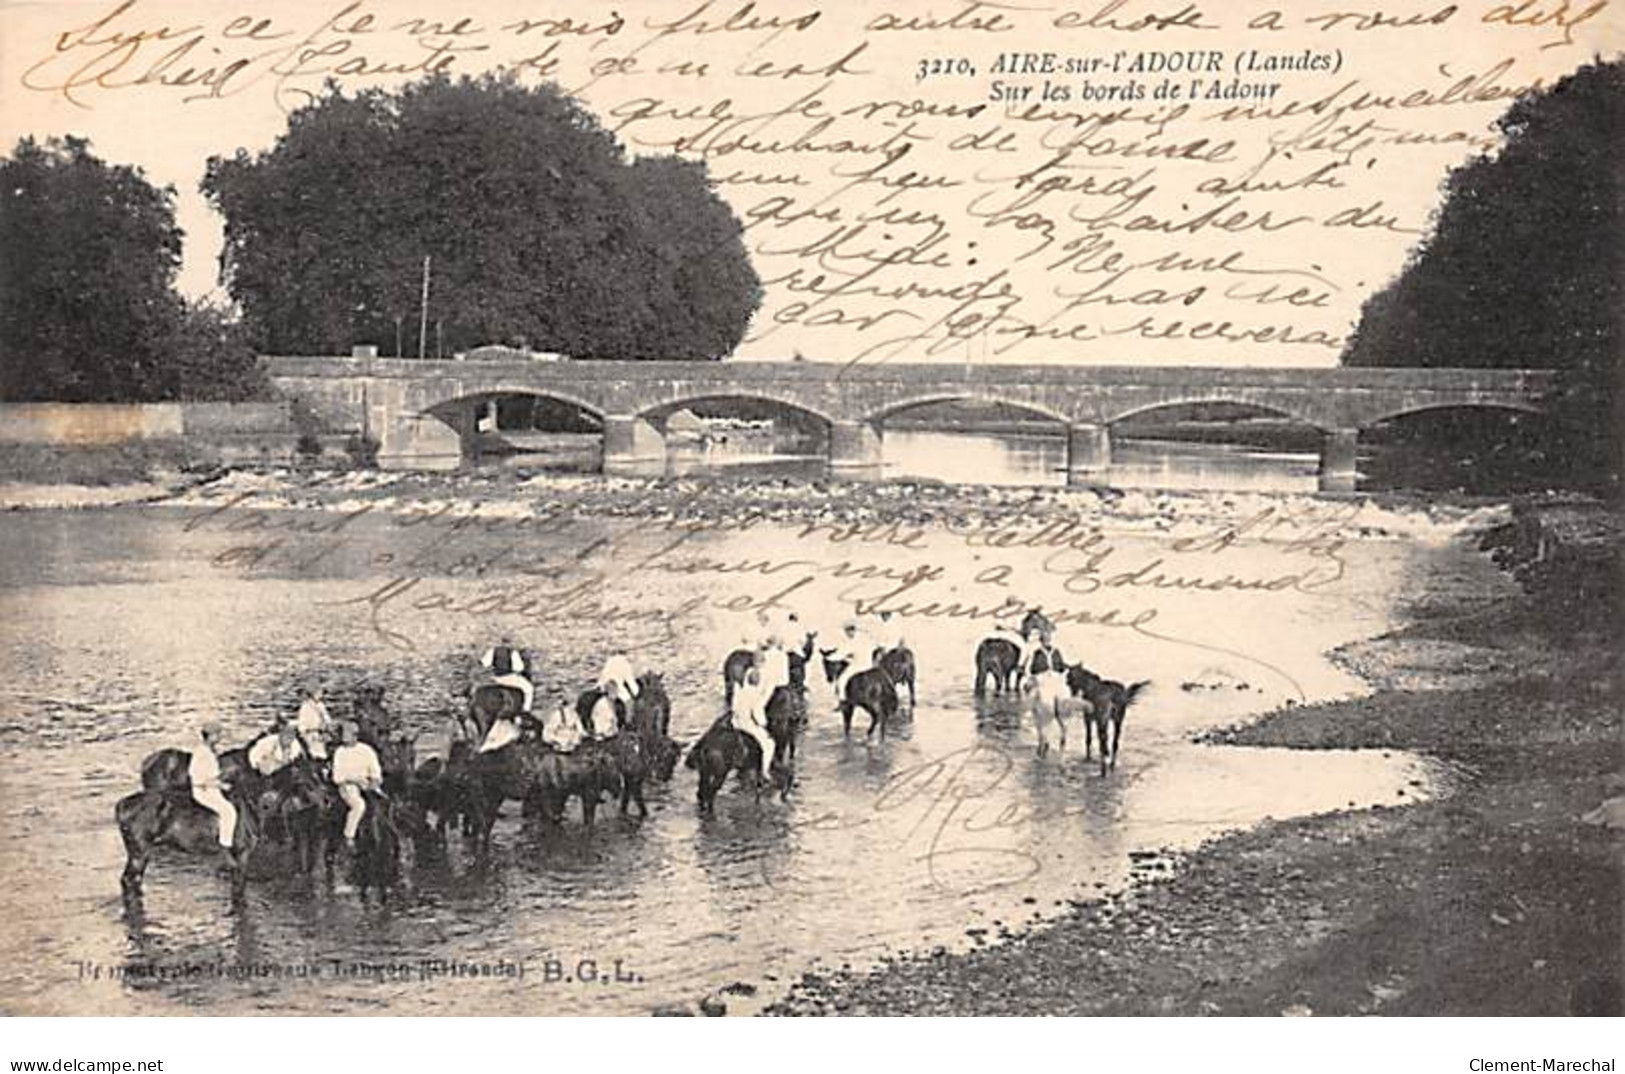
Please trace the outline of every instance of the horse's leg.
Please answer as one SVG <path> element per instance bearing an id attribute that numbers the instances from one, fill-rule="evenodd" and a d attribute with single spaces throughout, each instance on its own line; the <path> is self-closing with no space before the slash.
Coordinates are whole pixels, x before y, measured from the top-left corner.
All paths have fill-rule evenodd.
<path id="1" fill-rule="evenodd" d="M 851 724 L 853 717 L 853 705 L 851 701 L 847 699 L 843 699 L 840 704 L 840 710 L 843 722 L 843 736 L 849 738 L 850 736 Z"/>
<path id="2" fill-rule="evenodd" d="M 1064 752 L 1067 742 L 1066 726 L 1062 710 L 1061 703 L 1058 699 L 1050 702 L 1052 707 L 1059 740 L 1058 749 Z"/>
<path id="3" fill-rule="evenodd" d="M 916 690 L 916 675 L 911 673 L 908 678 L 907 682 L 909 695 L 909 703 L 911 711 L 915 708 L 917 703 Z"/>
<path id="4" fill-rule="evenodd" d="M 639 810 L 639 814 L 640 818 L 646 818 L 649 814 L 643 792 L 643 782 L 641 779 L 632 784 L 631 782 L 633 798 Z"/>
<path id="5" fill-rule="evenodd" d="M 126 900 L 140 900 L 144 874 L 150 859 L 150 851 L 144 848 L 139 848 L 130 840 L 126 840 L 127 852 L 127 862 L 121 877 L 121 887 Z"/>
<path id="6" fill-rule="evenodd" d="M 583 793 L 581 797 L 584 825 L 590 829 L 593 825 L 599 797 L 600 789 L 595 787 L 591 794 Z"/>

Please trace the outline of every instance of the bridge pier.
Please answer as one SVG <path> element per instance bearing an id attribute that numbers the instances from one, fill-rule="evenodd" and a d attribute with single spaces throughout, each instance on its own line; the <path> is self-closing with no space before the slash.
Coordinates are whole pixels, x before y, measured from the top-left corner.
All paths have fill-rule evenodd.
<path id="1" fill-rule="evenodd" d="M 1073 487 L 1094 487 L 1104 484 L 1111 464 L 1111 447 L 1109 427 L 1103 424 L 1086 424 L 1068 426 L 1067 485 Z"/>
<path id="2" fill-rule="evenodd" d="M 1357 453 L 1358 429 L 1335 429 L 1326 433 L 1323 442 L 1319 472 L 1319 490 L 1324 493 L 1351 493 L 1356 491 L 1358 479 L 1357 466 Z"/>
<path id="3" fill-rule="evenodd" d="M 605 474 L 646 475 L 652 470 L 663 469 L 666 457 L 664 436 L 654 425 L 645 419 L 628 415 L 607 415 L 603 424 L 603 470 Z"/>
<path id="4" fill-rule="evenodd" d="M 838 421 L 831 424 L 829 454 L 831 473 L 836 478 L 857 481 L 872 481 L 881 479 L 883 467 L 883 453 L 881 433 L 873 424 L 861 421 Z"/>

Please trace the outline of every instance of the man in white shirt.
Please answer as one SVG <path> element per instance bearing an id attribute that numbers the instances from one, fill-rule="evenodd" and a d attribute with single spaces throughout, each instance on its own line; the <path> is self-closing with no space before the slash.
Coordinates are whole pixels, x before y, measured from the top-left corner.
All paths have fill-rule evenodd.
<path id="1" fill-rule="evenodd" d="M 237 819 L 236 807 L 225 797 L 216 748 L 220 735 L 219 724 L 211 721 L 199 728 L 199 740 L 191 752 L 188 770 L 193 800 L 213 813 L 218 817 L 218 841 L 221 847 L 228 850 L 232 848 Z"/>
<path id="2" fill-rule="evenodd" d="M 377 791 L 382 785 L 381 763 L 372 747 L 358 741 L 357 727 L 352 723 L 347 722 L 342 725 L 343 744 L 334 751 L 332 763 L 332 779 L 348 809 L 344 829 L 345 842 L 353 849 L 355 837 L 366 810 L 364 791 Z"/>
<path id="3" fill-rule="evenodd" d="M 528 714 L 533 711 L 534 693 L 535 687 L 529 676 L 529 670 L 522 654 L 505 637 L 499 644 L 488 650 L 481 659 L 482 665 L 491 676 L 494 683 L 516 689 L 522 696 L 521 711 Z"/>
<path id="4" fill-rule="evenodd" d="M 735 691 L 730 722 L 735 730 L 752 738 L 757 742 L 762 754 L 761 773 L 764 780 L 769 779 L 776 746 L 767 728 L 766 707 L 772 691 L 764 682 L 759 664 L 746 672 L 745 680 Z"/>
<path id="5" fill-rule="evenodd" d="M 628 707 L 639 694 L 640 689 L 635 670 L 629 659 L 624 654 L 614 654 L 607 659 L 599 678 L 597 685 L 608 696 L 612 696 Z"/>
<path id="6" fill-rule="evenodd" d="M 834 687 L 837 700 L 844 699 L 847 684 L 855 675 L 872 668 L 875 645 L 872 639 L 861 630 L 856 622 L 849 620 L 843 627 L 843 631 L 834 649 L 826 653 L 831 662 L 845 662 L 845 667 L 839 676 Z"/>
<path id="7" fill-rule="evenodd" d="M 274 733 L 263 736 L 252 745 L 248 753 L 248 761 L 251 767 L 263 777 L 269 777 L 305 755 L 297 730 L 293 724 L 282 720 Z"/>
<path id="8" fill-rule="evenodd" d="M 560 700 L 545 720 L 542 731 L 542 742 L 560 752 L 571 752 L 581 743 L 583 731 L 580 723 L 564 700 Z"/>
<path id="9" fill-rule="evenodd" d="M 312 758 L 323 761 L 327 758 L 326 737 L 333 722 L 323 700 L 323 691 L 321 685 L 306 686 L 295 720 L 295 727 L 305 749 Z"/>
<path id="10" fill-rule="evenodd" d="M 780 687 L 789 685 L 790 680 L 789 661 L 788 656 L 783 647 L 782 639 L 777 633 L 769 637 L 759 652 L 757 659 L 762 671 L 762 685 L 767 697 L 771 698 L 774 691 Z"/>

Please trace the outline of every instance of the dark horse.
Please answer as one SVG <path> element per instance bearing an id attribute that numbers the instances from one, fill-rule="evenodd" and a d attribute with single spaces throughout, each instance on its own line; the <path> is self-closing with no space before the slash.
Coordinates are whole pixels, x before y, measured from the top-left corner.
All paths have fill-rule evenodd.
<path id="1" fill-rule="evenodd" d="M 382 898 L 400 881 L 402 837 L 395 804 L 386 792 L 363 791 L 366 809 L 356 834 L 352 864 L 354 880 L 364 901 L 369 890 L 376 890 Z M 343 842 L 343 831 L 348 809 L 340 802 L 329 814 L 326 854 L 326 871 L 331 880 L 339 845 Z"/>
<path id="2" fill-rule="evenodd" d="M 540 809 L 550 820 L 561 820 L 569 796 L 581 799 L 584 823 L 590 826 L 604 793 L 618 794 L 624 785 L 618 769 L 619 758 L 613 746 L 588 741 L 569 752 L 559 752 L 531 736 L 498 749 L 475 755 L 472 762 L 466 802 L 474 822 L 475 834 L 481 848 L 488 848 L 500 805 L 512 799 Z"/>
<path id="3" fill-rule="evenodd" d="M 433 814 L 437 835 L 444 840 L 448 824 L 465 819 L 470 822 L 464 829 L 465 834 L 472 834 L 472 812 L 468 803 L 470 780 L 475 755 L 473 746 L 465 742 L 454 743 L 450 758 L 431 757 L 413 772 L 409 794 L 410 800 L 426 815 Z"/>
<path id="4" fill-rule="evenodd" d="M 394 732 L 394 721 L 384 703 L 385 687 L 375 684 L 364 683 L 355 687 L 352 696 L 352 713 L 358 727 L 360 741 L 375 745 L 389 736 Z"/>
<path id="5" fill-rule="evenodd" d="M 862 708 L 869 714 L 870 720 L 865 739 L 872 737 L 878 726 L 883 741 L 888 721 L 895 716 L 899 706 L 895 681 L 883 667 L 874 667 L 854 675 L 846 684 L 844 695 L 840 698 L 839 707 L 843 723 L 843 734 L 849 737 L 855 709 Z M 838 682 L 848 662 L 831 660 L 826 656 L 824 663 L 826 678 L 832 684 Z"/>
<path id="6" fill-rule="evenodd" d="M 620 704 L 616 705 L 618 734 L 603 746 L 613 753 L 620 782 L 619 792 L 621 813 L 626 813 L 631 803 L 636 802 L 641 817 L 649 815 L 642 790 L 647 778 L 670 781 L 681 748 L 669 735 L 671 704 L 660 673 L 646 672 L 637 679 L 639 689 L 629 712 Z M 591 728 L 591 713 L 604 695 L 599 688 L 582 691 L 576 702 L 576 711 L 584 727 Z"/>
<path id="7" fill-rule="evenodd" d="M 780 801 L 786 800 L 793 781 L 793 763 L 799 736 L 806 723 L 806 707 L 804 693 L 791 687 L 780 687 L 772 695 L 766 709 L 768 732 L 775 745 L 775 758 L 772 773 L 763 773 L 761 748 L 753 737 L 735 729 L 726 715 L 719 718 L 690 750 L 685 764 L 699 775 L 698 802 L 703 812 L 713 812 L 715 796 L 733 771 L 752 776 L 757 801 L 764 786 L 775 782 L 780 790 Z"/>
<path id="8" fill-rule="evenodd" d="M 164 846 L 195 855 L 224 857 L 231 867 L 233 901 L 240 900 L 246 886 L 248 865 L 262 837 L 256 812 L 240 793 L 229 796 L 239 817 L 229 853 L 218 842 L 219 823 L 215 814 L 192 800 L 189 791 L 183 794 L 148 789 L 128 795 L 116 803 L 115 816 L 128 858 L 120 881 L 127 901 L 139 899 L 145 871 L 155 850 Z"/>
<path id="9" fill-rule="evenodd" d="M 309 875 L 314 869 L 322 839 L 324 820 L 339 803 L 336 791 L 310 759 L 303 757 L 277 772 L 265 782 L 255 801 L 263 836 L 273 841 L 291 844 L 301 873 Z"/>
<path id="10" fill-rule="evenodd" d="M 1144 680 L 1127 686 L 1119 682 L 1104 679 L 1080 665 L 1073 665 L 1067 669 L 1067 686 L 1073 695 L 1088 702 L 1085 718 L 1085 760 L 1089 759 L 1091 738 L 1097 739 L 1100 750 L 1100 771 L 1103 776 L 1109 767 L 1115 767 L 1124 719 L 1127 709 L 1150 683 Z"/>
<path id="11" fill-rule="evenodd" d="M 476 686 L 471 692 L 465 725 L 472 723 L 475 733 L 472 740 L 476 747 L 483 742 L 493 723 L 500 719 L 518 719 L 523 710 L 523 694 L 516 688 L 501 684 L 488 682 Z"/>
<path id="12" fill-rule="evenodd" d="M 1021 647 L 1007 639 L 989 636 L 980 643 L 975 653 L 975 696 L 980 697 L 985 696 L 985 683 L 988 678 L 992 679 L 995 695 L 1015 690 L 1019 669 Z"/>
<path id="13" fill-rule="evenodd" d="M 901 646 L 880 652 L 875 659 L 875 665 L 886 672 L 896 687 L 907 686 L 911 711 L 916 706 L 916 665 L 912 652 L 905 646 Z"/>

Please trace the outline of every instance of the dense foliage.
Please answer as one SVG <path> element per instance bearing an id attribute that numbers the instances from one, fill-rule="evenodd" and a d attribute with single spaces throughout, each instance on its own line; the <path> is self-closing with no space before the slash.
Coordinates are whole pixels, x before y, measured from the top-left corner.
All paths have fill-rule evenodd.
<path id="1" fill-rule="evenodd" d="M 1477 158 L 1451 174 L 1431 233 L 1396 280 L 1369 300 L 1343 361 L 1356 366 L 1547 368 L 1561 370 L 1560 385 L 1548 402 L 1550 421 L 1522 424 L 1517 451 L 1501 451 L 1527 480 L 1598 490 L 1617 487 L 1619 476 L 1616 402 L 1621 346 L 1621 269 L 1625 254 L 1625 231 L 1622 226 L 1625 168 L 1619 138 L 1625 127 L 1625 62 L 1590 64 L 1542 92 L 1519 99 L 1498 123 L 1506 138 L 1498 153 Z M 1408 438 L 1442 440 L 1458 449 L 1479 438 L 1472 419 L 1428 427 L 1416 425 Z"/>
<path id="2" fill-rule="evenodd" d="M 183 399 L 233 399 L 254 396 L 263 390 L 254 355 L 236 326 L 219 310 L 186 305 L 172 289 L 181 254 L 182 235 L 174 221 L 173 191 L 156 189 L 135 168 L 110 165 L 93 155 L 87 140 L 72 137 L 40 143 L 26 137 L 0 165 L 0 399 L 10 401 L 123 402 Z"/>
<path id="3" fill-rule="evenodd" d="M 749 262 L 737 217 L 709 188 L 703 165 L 668 158 L 627 159 L 618 143 L 588 112 L 553 86 L 530 88 L 489 76 L 421 81 L 392 94 L 372 89 L 350 98 L 331 85 L 320 99 L 291 116 L 287 132 L 267 152 L 211 159 L 203 190 L 227 220 L 222 278 L 271 353 L 346 353 L 356 344 L 375 344 L 382 354 L 418 354 L 423 261 L 432 258 L 429 330 L 422 350 L 431 355 L 502 341 L 587 358 L 716 359 L 736 347 L 761 299 L 760 282 Z"/>

